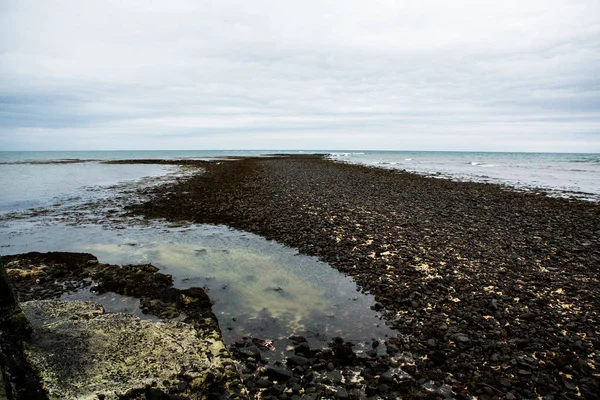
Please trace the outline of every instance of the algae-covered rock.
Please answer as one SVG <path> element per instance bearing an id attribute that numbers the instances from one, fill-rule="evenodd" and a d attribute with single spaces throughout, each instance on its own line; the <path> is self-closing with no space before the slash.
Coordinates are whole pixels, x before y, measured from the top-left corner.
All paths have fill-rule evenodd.
<path id="1" fill-rule="evenodd" d="M 198 339 L 196 330 L 190 325 L 179 322 L 150 322 L 125 314 L 104 314 L 101 305 L 91 302 L 47 300 L 26 302 L 21 305 L 33 328 L 33 336 L 25 344 L 25 354 L 39 377 L 49 399 L 98 399 L 101 394 L 106 399 L 136 398 L 149 391 L 180 395 L 192 399 L 200 399 L 224 391 L 232 377 L 228 367 L 229 356 L 217 335 L 210 338 Z"/>

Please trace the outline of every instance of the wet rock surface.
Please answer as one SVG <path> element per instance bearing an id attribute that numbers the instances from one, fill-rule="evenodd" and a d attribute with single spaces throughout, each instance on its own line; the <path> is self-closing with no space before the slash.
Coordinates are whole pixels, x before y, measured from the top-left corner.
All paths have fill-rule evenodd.
<path id="1" fill-rule="evenodd" d="M 55 252 L 45 253 L 33 252 L 2 257 L 11 283 L 34 328 L 33 338 L 24 340 L 25 352 L 49 398 L 189 399 L 212 398 L 245 398 L 246 394 L 229 353 L 222 339 L 217 320 L 211 309 L 211 303 L 204 289 L 196 287 L 180 290 L 172 287 L 172 276 L 159 273 L 157 268 L 149 264 L 121 266 L 102 264 L 92 254 Z M 92 291 L 98 293 L 112 292 L 139 298 L 143 312 L 167 319 L 179 318 L 180 322 L 159 323 L 140 320 L 131 314 L 105 314 L 101 306 L 95 303 L 73 301 L 65 302 L 56 300 L 65 292 L 77 290 L 92 285 Z M 24 379 L 23 375 L 16 371 L 16 379 Z M 31 398 L 25 395 L 15 399 Z"/>
<path id="2" fill-rule="evenodd" d="M 33 325 L 32 339 L 25 341 L 25 354 L 37 373 L 49 399 L 77 398 L 104 399 L 148 398 L 148 392 L 162 393 L 160 398 L 178 398 L 173 395 L 198 398 L 198 394 L 218 393 L 217 387 L 228 379 L 219 352 L 212 349 L 215 345 L 197 337 L 197 331 L 190 325 L 177 322 L 149 322 L 127 314 L 105 314 L 102 305 L 93 302 L 46 300 L 22 303 L 23 310 Z"/>
<path id="3" fill-rule="evenodd" d="M 514 192 L 498 185 L 454 182 L 405 173 L 331 162 L 318 156 L 284 156 L 205 164 L 203 174 L 182 180 L 176 184 L 150 189 L 151 201 L 129 207 L 130 214 L 176 221 L 224 224 L 275 239 L 306 254 L 317 256 L 353 278 L 363 290 L 373 292 L 386 319 L 407 338 L 399 343 L 390 343 L 382 356 L 375 350 L 366 361 L 342 347 L 324 352 L 305 354 L 291 361 L 291 371 L 276 365 L 261 369 L 259 361 L 247 354 L 250 363 L 244 380 L 271 397 L 318 396 L 330 383 L 339 385 L 331 398 L 360 398 L 364 396 L 415 398 L 446 398 L 476 395 L 481 399 L 502 398 L 596 398 L 600 390 L 599 317 L 600 207 L 595 204 Z M 410 374 L 410 380 L 388 369 L 401 363 L 390 358 L 399 352 L 411 353 L 415 364 L 404 363 L 402 371 Z M 353 366 L 364 380 L 352 383 Z M 327 359 L 334 354 L 346 354 L 340 359 Z"/>
<path id="4" fill-rule="evenodd" d="M 405 370 L 414 369 L 414 361 L 409 353 L 399 351 L 392 341 L 397 339 L 390 339 L 390 343 L 381 344 L 382 352 L 367 353 L 354 350 L 354 344 L 346 341 L 340 337 L 334 338 L 327 347 L 311 349 L 304 337 L 290 337 L 293 344 L 284 363 L 279 362 L 269 365 L 263 361 L 263 354 L 269 351 L 269 343 L 256 338 L 242 338 L 230 347 L 230 351 L 238 366 L 243 382 L 252 398 L 270 398 L 285 399 L 298 397 L 311 398 L 393 398 L 413 392 L 418 393 L 417 384 Z"/>

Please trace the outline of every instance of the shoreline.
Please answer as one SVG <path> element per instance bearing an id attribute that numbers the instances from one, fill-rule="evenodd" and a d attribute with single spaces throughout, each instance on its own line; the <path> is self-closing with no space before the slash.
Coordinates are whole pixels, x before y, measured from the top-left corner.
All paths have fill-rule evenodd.
<path id="1" fill-rule="evenodd" d="M 598 392 L 599 340 L 597 325 L 600 301 L 596 292 L 598 279 L 600 211 L 595 204 L 508 191 L 497 185 L 431 179 L 415 174 L 333 162 L 314 155 L 249 158 L 206 164 L 204 174 L 192 176 L 174 184 L 145 190 L 152 200 L 128 208 L 131 215 L 202 223 L 223 224 L 274 239 L 309 255 L 317 256 L 339 270 L 353 277 L 362 290 L 373 292 L 386 319 L 410 339 L 402 346 L 416 357 L 416 382 L 450 385 L 456 394 L 518 398 L 559 394 L 585 398 Z"/>

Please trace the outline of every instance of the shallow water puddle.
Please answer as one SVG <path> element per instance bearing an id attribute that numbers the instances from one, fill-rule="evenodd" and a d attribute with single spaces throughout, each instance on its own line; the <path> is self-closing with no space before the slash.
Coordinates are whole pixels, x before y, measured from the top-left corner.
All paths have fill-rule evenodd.
<path id="1" fill-rule="evenodd" d="M 286 338 L 292 335 L 304 335 L 312 345 L 322 346 L 335 335 L 359 344 L 396 335 L 370 307 L 374 304 L 374 297 L 357 292 L 354 281 L 313 257 L 299 255 L 295 250 L 252 234 L 237 231 L 221 226 L 200 225 L 181 228 L 166 228 L 157 223 L 146 227 L 135 227 L 122 230 L 110 230 L 97 226 L 76 227 L 57 225 L 15 229 L 0 228 L 0 243 L 3 253 L 12 254 L 33 251 L 68 251 L 93 253 L 102 263 L 119 264 L 153 263 L 164 273 L 171 274 L 178 288 L 199 286 L 207 288 L 225 340 L 229 344 L 241 337 L 248 336 L 274 340 L 279 353 L 285 348 Z M 115 307 L 120 302 L 129 310 L 132 306 L 125 299 L 114 297 Z M 87 293 L 90 299 L 95 295 Z"/>
<path id="2" fill-rule="evenodd" d="M 111 292 L 107 292 L 102 294 L 96 294 L 91 291 L 89 286 L 75 292 L 64 293 L 60 298 L 60 300 L 69 301 L 93 301 L 102 304 L 106 313 L 125 313 L 135 315 L 142 319 L 154 321 L 160 321 L 160 318 L 149 314 L 144 314 L 140 308 L 140 300 L 134 297 L 126 296 Z"/>

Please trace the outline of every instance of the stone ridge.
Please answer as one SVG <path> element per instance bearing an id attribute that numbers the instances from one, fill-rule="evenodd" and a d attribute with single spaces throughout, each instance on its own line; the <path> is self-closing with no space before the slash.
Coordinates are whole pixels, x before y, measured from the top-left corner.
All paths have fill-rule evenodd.
<path id="1" fill-rule="evenodd" d="M 143 192 L 152 196 L 149 202 L 129 207 L 130 214 L 176 221 L 223 224 L 262 235 L 319 258 L 354 278 L 363 290 L 373 292 L 389 323 L 408 338 L 402 349 L 413 353 L 416 363 L 415 380 L 421 384 L 421 391 L 408 398 L 422 398 L 433 393 L 430 388 L 448 384 L 457 395 L 477 395 L 480 399 L 545 397 L 595 398 L 600 391 L 600 294 L 597 287 L 600 280 L 600 205 L 516 192 L 499 185 L 448 181 L 402 172 L 338 163 L 319 157 L 282 156 L 270 158 L 253 158 L 206 165 L 203 174 Z"/>

